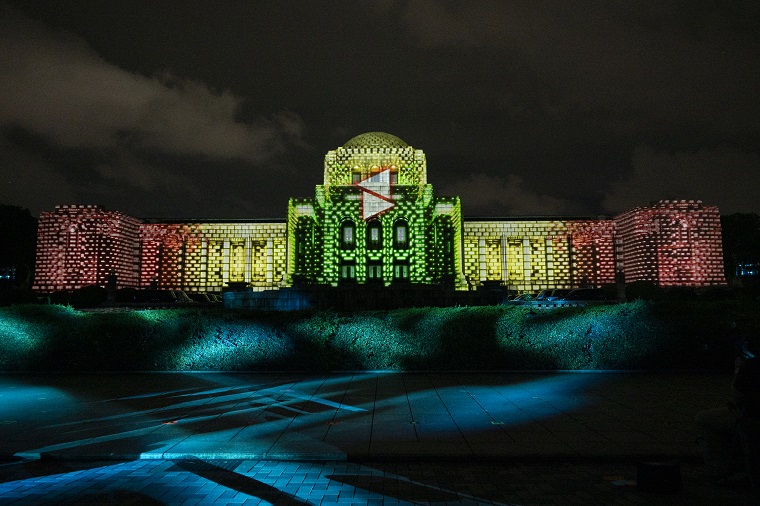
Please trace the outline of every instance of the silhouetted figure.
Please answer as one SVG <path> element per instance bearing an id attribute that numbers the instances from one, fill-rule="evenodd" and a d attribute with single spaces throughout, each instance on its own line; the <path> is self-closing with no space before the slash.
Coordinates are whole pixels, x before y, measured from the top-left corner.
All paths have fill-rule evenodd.
<path id="1" fill-rule="evenodd" d="M 695 420 L 699 430 L 699 443 L 702 450 L 705 463 L 718 483 L 730 483 L 751 478 L 752 470 L 744 468 L 747 462 L 744 453 L 749 452 L 756 454 L 758 450 L 756 442 L 760 436 L 760 360 L 755 356 L 754 343 L 743 339 L 738 345 L 739 349 L 732 386 L 734 398 L 724 407 L 707 410 L 698 413 Z"/>
<path id="2" fill-rule="evenodd" d="M 115 296 L 117 288 L 117 276 L 112 269 L 107 277 L 106 287 L 107 293 L 107 301 L 112 303 L 115 299 Z"/>
<path id="3" fill-rule="evenodd" d="M 617 271 L 615 278 L 616 284 L 616 293 L 618 302 L 626 302 L 625 281 L 625 276 L 624 271 L 621 269 Z"/>

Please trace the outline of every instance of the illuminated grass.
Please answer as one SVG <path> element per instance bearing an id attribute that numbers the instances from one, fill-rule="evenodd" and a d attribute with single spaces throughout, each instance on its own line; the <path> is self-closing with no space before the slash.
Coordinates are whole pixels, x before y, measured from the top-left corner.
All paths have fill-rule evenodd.
<path id="1" fill-rule="evenodd" d="M 107 313 L 83 313 L 61 306 L 17 306 L 0 308 L 0 371 L 70 370 L 279 370 L 302 371 L 362 370 L 487 370 L 730 369 L 733 359 L 735 331 L 731 330 L 731 321 L 739 322 L 739 332 L 760 337 L 760 312 L 756 300 L 719 301 L 637 302 L 619 305 L 541 310 L 520 306 L 423 308 L 344 314 L 329 311 L 268 313 L 246 311 L 177 309 Z"/>
<path id="2" fill-rule="evenodd" d="M 293 356 L 293 342 L 290 336 L 278 332 L 275 328 L 253 322 L 237 321 L 228 321 L 224 326 L 207 326 L 180 347 L 171 355 L 177 358 L 171 363 L 171 369 L 184 370 L 243 370 L 266 367 L 273 364 L 284 366 L 288 357 Z"/>
<path id="3" fill-rule="evenodd" d="M 0 370 L 19 370 L 34 369 L 36 360 L 48 354 L 52 336 L 56 333 L 70 327 L 71 320 L 80 320 L 83 315 L 68 307 L 13 306 L 0 310 Z"/>

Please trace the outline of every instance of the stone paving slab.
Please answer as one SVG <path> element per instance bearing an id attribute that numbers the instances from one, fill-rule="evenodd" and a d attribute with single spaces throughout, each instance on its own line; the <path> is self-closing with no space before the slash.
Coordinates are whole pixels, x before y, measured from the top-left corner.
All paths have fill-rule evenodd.
<path id="1" fill-rule="evenodd" d="M 141 504 L 187 505 L 202 504 L 229 505 L 281 504 L 286 505 L 321 504 L 390 504 L 539 505 L 672 505 L 758 505 L 758 496 L 749 488 L 722 488 L 710 484 L 697 464 L 682 465 L 682 489 L 672 494 L 657 494 L 636 488 L 636 466 L 630 463 L 509 463 L 503 464 L 463 462 L 299 462 L 248 460 L 164 460 L 130 461 L 29 461 L 0 464 L 0 504 L 26 505 L 55 504 Z"/>
<path id="2" fill-rule="evenodd" d="M 679 373 L 377 373 L 310 375 L 286 374 L 148 373 L 142 374 L 1 375 L 0 384 L 0 459 L 29 458 L 90 459 L 233 458 L 277 460 L 356 460 L 426 457 L 468 459 L 495 458 L 517 459 L 550 458 L 561 460 L 584 459 L 699 458 L 693 415 L 701 410 L 724 404 L 730 392 L 731 376 L 723 374 Z"/>

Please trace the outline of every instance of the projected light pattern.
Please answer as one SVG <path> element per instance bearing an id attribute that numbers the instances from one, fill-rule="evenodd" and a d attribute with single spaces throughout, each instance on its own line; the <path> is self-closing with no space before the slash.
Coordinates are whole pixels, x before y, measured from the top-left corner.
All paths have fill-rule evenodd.
<path id="1" fill-rule="evenodd" d="M 255 290 L 275 289 L 281 287 L 285 271 L 286 247 L 285 223 L 232 223 L 195 223 L 187 224 L 165 223 L 147 223 L 140 226 L 141 261 L 140 266 L 140 286 L 146 287 L 155 284 L 160 288 L 194 291 L 219 291 L 230 283 L 248 283 Z"/>
<path id="2" fill-rule="evenodd" d="M 328 193 L 332 185 L 344 186 L 357 183 L 379 173 L 383 168 L 391 169 L 390 183 L 408 186 L 423 186 L 427 183 L 426 164 L 425 156 L 422 150 L 414 149 L 398 137 L 382 132 L 369 132 L 355 137 L 346 142 L 343 146 L 328 152 L 325 157 L 324 168 L 324 185 Z"/>
<path id="3" fill-rule="evenodd" d="M 614 239 L 614 223 L 610 221 L 550 220 L 544 221 L 467 221 L 464 226 L 465 258 L 465 275 L 476 284 L 486 281 L 498 281 L 512 289 L 524 292 L 533 292 L 549 288 L 570 288 L 584 285 L 597 286 L 614 282 L 615 270 Z"/>
<path id="4" fill-rule="evenodd" d="M 434 197 L 432 186 L 427 184 L 425 155 L 394 136 L 379 132 L 372 132 L 355 137 L 342 146 L 328 153 L 325 158 L 324 185 L 317 186 L 314 199 L 291 199 L 288 210 L 288 265 L 289 281 L 305 280 L 309 282 L 336 286 L 342 283 L 375 283 L 386 286 L 396 283 L 444 283 L 461 288 L 466 287 L 461 270 L 461 207 L 458 197 Z"/>
<path id="5" fill-rule="evenodd" d="M 34 289 L 37 293 L 76 289 L 91 284 L 104 285 L 110 273 L 116 275 L 118 287 L 156 287 L 200 292 L 219 291 L 233 283 L 250 286 L 255 291 L 272 290 L 304 283 L 338 286 L 353 283 L 386 286 L 400 283 L 439 284 L 458 289 L 471 289 L 494 283 L 521 292 L 611 284 L 622 271 L 627 282 L 650 281 L 665 286 L 705 286 L 725 284 L 719 211 L 694 200 L 665 200 L 629 211 L 611 219 L 464 220 L 459 197 L 436 197 L 427 179 L 426 155 L 393 135 L 374 131 L 355 137 L 325 156 L 323 185 L 316 185 L 314 198 L 290 198 L 285 221 L 169 222 L 140 220 L 96 206 L 62 206 L 40 216 Z"/>
<path id="6" fill-rule="evenodd" d="M 510 504 L 479 497 L 464 487 L 458 488 L 455 484 L 441 485 L 439 480 L 414 479 L 394 472 L 358 464 L 344 463 L 285 462 L 240 460 L 224 461 L 194 460 L 137 461 L 100 465 L 96 463 L 76 463 L 59 466 L 60 472 L 44 477 L 22 479 L 0 483 L 0 498 L 17 504 L 74 503 L 99 504 L 283 504 L 287 505 L 312 504 L 425 504 L 452 503 L 502 505 Z M 417 475 L 419 464 L 404 464 L 393 468 L 411 468 Z M 479 480 L 468 480 L 477 484 Z"/>
<path id="7" fill-rule="evenodd" d="M 693 448 L 690 409 L 664 412 L 660 409 L 697 390 L 704 392 L 691 407 L 711 405 L 723 396 L 722 376 L 657 379 L 647 385 L 647 395 L 658 402 L 641 399 L 641 379 L 638 375 L 549 373 L 515 374 L 334 374 L 322 376 L 280 375 L 223 375 L 209 374 L 138 375 L 100 375 L 97 382 L 86 382 L 78 375 L 8 377 L 0 381 L 0 397 L 11 401 L 0 429 L 3 453 L 29 459 L 22 463 L 5 463 L 0 481 L 0 502 L 18 500 L 21 505 L 44 501 L 104 503 L 117 497 L 131 503 L 181 503 L 190 496 L 217 504 L 265 501 L 278 504 L 347 502 L 349 495 L 355 502 L 434 501 L 481 502 L 473 488 L 448 479 L 425 480 L 426 475 L 408 473 L 395 466 L 364 467 L 349 462 L 388 462 L 390 457 L 408 456 L 479 458 L 531 457 L 577 458 L 618 449 L 622 457 L 645 451 L 656 455 L 683 454 Z M 97 460 L 117 456 L 137 461 L 99 466 Z M 683 429 L 651 432 L 652 424 Z M 631 399 L 638 405 L 637 416 L 631 417 Z"/>
<path id="8" fill-rule="evenodd" d="M 625 272 L 627 281 L 649 281 L 664 286 L 701 286 L 725 284 L 719 209 L 714 206 L 704 206 L 700 200 L 664 200 L 650 206 L 637 208 L 617 216 L 615 222 L 620 243 L 619 260 L 620 268 Z"/>
<path id="9" fill-rule="evenodd" d="M 169 388 L 156 392 L 154 379 L 147 391 L 135 377 L 129 386 L 135 393 L 98 400 L 97 417 L 87 418 L 76 413 L 91 413 L 91 410 L 75 411 L 78 402 L 62 388 L 46 388 L 52 395 L 41 397 L 39 387 L 26 388 L 21 384 L 3 385 L 1 394 L 13 402 L 8 414 L 16 423 L 0 427 L 5 444 L 28 445 L 45 440 L 45 446 L 28 446 L 9 450 L 16 457 L 32 459 L 58 455 L 94 458 L 115 453 L 144 459 L 179 458 L 292 458 L 307 455 L 324 460 L 346 460 L 354 450 L 368 456 L 370 440 L 376 452 L 396 451 L 398 441 L 422 445 L 444 435 L 453 436 L 467 453 L 488 454 L 489 450 L 478 445 L 484 433 L 499 434 L 506 445 L 512 439 L 505 430 L 545 418 L 555 418 L 587 405 L 595 398 L 590 389 L 599 389 L 604 382 L 598 376 L 565 374 L 539 375 L 529 381 L 469 384 L 456 378 L 420 383 L 397 374 L 370 374 L 310 378 L 282 377 L 278 382 L 234 376 L 191 376 L 192 380 L 179 378 L 174 388 L 170 376 L 165 383 Z M 109 379 L 104 378 L 87 397 L 102 396 Z M 356 439 L 356 428 L 367 434 Z M 48 409 L 46 417 L 39 418 L 41 409 Z M 396 397 L 400 386 L 404 399 Z M 127 388 L 118 383 L 109 388 Z"/>
<path id="10" fill-rule="evenodd" d="M 6 453 L 29 460 L 3 464 L 0 500 L 16 504 L 63 503 L 148 503 L 181 504 L 201 501 L 217 504 L 447 503 L 488 504 L 524 499 L 524 495 L 495 494 L 492 485 L 507 482 L 509 491 L 522 482 L 502 473 L 504 458 L 566 455 L 574 459 L 592 442 L 608 447 L 620 433 L 627 442 L 634 434 L 637 442 L 625 451 L 667 451 L 671 443 L 658 442 L 663 433 L 645 434 L 659 411 L 656 403 L 642 409 L 642 415 L 631 420 L 626 394 L 639 398 L 640 379 L 617 374 L 393 374 L 371 373 L 320 376 L 188 374 L 149 379 L 148 375 L 100 376 L 98 382 L 83 382 L 81 376 L 7 378 L 0 382 L 0 397 L 12 399 L 6 423 L 0 424 L 0 440 Z M 662 391 L 650 392 L 653 397 L 668 402 L 683 396 L 683 389 L 666 380 Z M 547 472 L 561 487 L 552 498 L 541 492 L 547 502 L 567 498 L 566 484 L 551 467 Z M 498 473 L 483 473 L 482 464 L 470 464 L 472 458 L 499 459 Z M 425 463 L 389 463 L 392 456 L 426 456 Z M 678 426 L 691 420 L 687 412 L 676 419 L 665 417 Z M 438 468 L 429 462 L 437 456 L 448 456 L 447 463 Z M 722 381 L 712 381 L 714 398 L 720 398 Z M 684 446 L 692 447 L 693 434 L 683 433 Z M 359 459 L 380 464 L 370 466 L 352 463 Z M 116 456 L 135 460 L 131 462 L 112 462 Z"/>
<path id="11" fill-rule="evenodd" d="M 140 221 L 119 212 L 107 211 L 100 206 L 66 205 L 56 207 L 53 212 L 42 212 L 39 217 L 34 290 L 40 292 L 50 292 L 58 290 L 68 290 L 90 285 L 105 285 L 110 275 L 116 276 L 116 287 L 135 286 L 137 282 L 136 266 L 139 258 L 138 237 Z"/>
<path id="12" fill-rule="evenodd" d="M 355 184 L 361 189 L 361 199 L 362 219 L 367 220 L 396 206 L 392 197 L 390 178 L 393 167 L 387 167 L 381 169 L 379 173 L 373 175 Z"/>

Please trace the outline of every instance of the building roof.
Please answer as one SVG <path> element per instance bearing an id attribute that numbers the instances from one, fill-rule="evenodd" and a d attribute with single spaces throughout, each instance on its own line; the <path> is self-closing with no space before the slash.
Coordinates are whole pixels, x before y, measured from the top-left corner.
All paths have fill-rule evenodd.
<path id="1" fill-rule="evenodd" d="M 379 147 L 402 148 L 408 147 L 408 144 L 396 136 L 382 132 L 368 132 L 355 136 L 344 144 L 342 148 L 366 148 Z"/>

